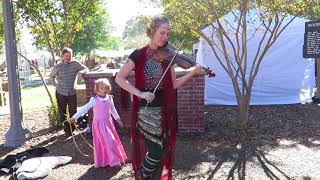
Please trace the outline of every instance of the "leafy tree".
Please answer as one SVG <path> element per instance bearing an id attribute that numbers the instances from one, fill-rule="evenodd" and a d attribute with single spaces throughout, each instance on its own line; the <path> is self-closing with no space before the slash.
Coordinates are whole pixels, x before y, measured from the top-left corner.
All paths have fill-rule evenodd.
<path id="1" fill-rule="evenodd" d="M 147 26 L 149 22 L 149 17 L 145 16 L 136 16 L 138 17 L 134 17 L 126 22 L 126 25 L 123 33 L 123 37 L 126 50 L 127 49 L 139 47 L 144 45 L 148 42 L 148 38 L 146 35 L 145 31 Z"/>
<path id="2" fill-rule="evenodd" d="M 132 18 L 128 21 L 127 21 L 123 35 L 123 38 L 125 42 L 125 48 L 133 48 L 140 47 L 146 44 L 149 40 L 145 32 L 147 26 L 148 26 L 151 17 L 145 16 L 140 16 Z M 183 32 L 185 31 L 178 29 L 180 28 L 174 28 L 177 26 L 173 26 L 173 28 L 170 34 L 170 36 L 169 40 L 171 44 L 178 46 L 182 41 L 182 39 L 186 37 L 182 50 L 191 51 L 192 51 L 192 45 L 198 41 L 199 37 L 200 36 L 191 32 Z"/>
<path id="3" fill-rule="evenodd" d="M 229 76 L 232 82 L 238 105 L 239 124 L 241 128 L 245 128 L 249 117 L 249 104 L 252 90 L 252 86 L 259 70 L 261 63 L 269 49 L 274 44 L 285 28 L 293 21 L 295 17 L 305 15 L 307 10 L 305 1 L 296 0 L 275 0 L 271 1 L 265 0 L 220 0 L 216 1 L 208 0 L 164 0 L 163 5 L 165 9 L 165 13 L 170 16 L 174 24 L 175 28 L 179 29 L 184 32 L 191 32 L 200 36 L 208 43 L 213 51 L 216 58 Z M 259 31 L 263 33 L 254 59 L 248 59 L 247 41 L 251 38 L 248 31 L 249 27 L 254 27 Z M 249 19 L 249 11 L 259 9 L 258 17 L 254 19 Z M 229 22 L 224 16 L 227 12 L 231 12 L 236 20 Z M 209 25 L 211 34 L 206 34 L 201 30 Z M 312 2 L 319 4 L 319 0 L 313 0 Z M 248 62 L 252 63 L 252 67 L 248 67 Z M 233 41 L 231 37 L 235 37 Z"/>
<path id="4" fill-rule="evenodd" d="M 173 24 L 171 33 L 170 34 L 170 40 L 169 38 L 170 43 L 176 46 L 177 47 L 180 45 L 183 39 L 185 40 L 183 45 L 181 48 L 181 50 L 188 52 L 192 52 L 193 46 L 193 44 L 197 43 L 199 40 L 200 36 L 196 34 L 191 32 L 192 31 L 185 31 L 181 30 L 175 26 Z"/>
<path id="5" fill-rule="evenodd" d="M 121 40 L 111 36 L 110 31 L 111 33 L 112 29 L 108 20 L 109 18 L 106 10 L 104 9 L 99 8 L 95 13 L 90 15 L 86 20 L 83 25 L 83 29 L 77 32 L 76 32 L 74 41 L 71 46 L 72 50 L 73 48 L 74 53 L 86 54 L 90 53 L 91 50 L 99 48 L 102 49 L 116 49 L 120 46 Z"/>
<path id="6" fill-rule="evenodd" d="M 311 20 L 319 20 L 320 18 L 320 5 L 318 1 L 316 0 L 310 0 L 312 1 L 308 1 L 304 2 L 307 4 L 305 4 L 306 8 L 306 13 L 302 15 L 302 16 Z"/>
<path id="7" fill-rule="evenodd" d="M 145 16 L 136 16 L 138 17 L 134 17 L 126 22 L 126 25 L 123 34 L 123 38 L 127 38 L 137 36 L 145 33 L 145 30 L 149 22 L 149 17 Z"/>
<path id="8" fill-rule="evenodd" d="M 139 35 L 125 39 L 124 44 L 125 44 L 124 48 L 127 49 L 133 48 L 142 47 L 148 43 L 149 42 L 149 38 L 144 34 L 140 34 L 142 35 Z"/>
<path id="9" fill-rule="evenodd" d="M 25 24 L 29 28 L 31 29 L 31 33 L 35 36 L 37 47 L 46 47 L 50 50 L 52 57 L 53 62 L 55 62 L 55 55 L 60 54 L 60 50 L 64 47 L 70 47 L 74 39 L 75 33 L 81 30 L 83 26 L 83 24 L 90 15 L 95 13 L 98 9 L 101 3 L 101 0 L 20 0 L 15 2 L 15 7 L 16 13 L 20 16 L 20 20 L 21 24 Z M 40 72 L 37 68 L 32 66 L 38 73 L 41 78 L 53 106 L 53 102 L 52 97 L 50 93 L 47 89 L 47 87 Z M 20 54 L 23 58 L 27 60 L 25 57 Z"/>
<path id="10" fill-rule="evenodd" d="M 31 29 L 31 33 L 35 36 L 37 47 L 47 47 L 51 52 L 52 58 L 55 62 L 55 54 L 59 54 L 61 48 L 66 47 L 70 47 L 74 39 L 76 32 L 82 30 L 83 24 L 90 15 L 95 13 L 98 9 L 101 3 L 101 0 L 18 0 L 20 1 L 15 1 L 16 11 L 21 16 L 20 21 L 25 24 Z"/>

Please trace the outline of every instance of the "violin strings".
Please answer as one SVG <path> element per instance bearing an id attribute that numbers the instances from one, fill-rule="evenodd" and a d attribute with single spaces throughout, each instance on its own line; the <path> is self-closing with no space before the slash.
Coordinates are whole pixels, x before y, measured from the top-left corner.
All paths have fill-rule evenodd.
<path id="1" fill-rule="evenodd" d="M 184 38 L 181 43 L 179 47 L 176 51 L 170 62 L 162 76 L 157 84 L 157 85 L 153 91 L 152 93 L 155 95 L 155 93 L 159 86 L 165 75 L 169 69 L 173 61 L 176 57 L 182 46 L 185 40 L 185 38 Z M 149 103 L 148 101 L 145 108 L 146 109 Z"/>

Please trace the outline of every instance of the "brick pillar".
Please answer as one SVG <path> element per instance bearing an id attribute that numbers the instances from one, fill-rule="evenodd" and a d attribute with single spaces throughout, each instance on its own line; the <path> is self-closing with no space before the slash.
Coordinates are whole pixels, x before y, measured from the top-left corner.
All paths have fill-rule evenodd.
<path id="1" fill-rule="evenodd" d="M 91 97 L 95 95 L 94 90 L 94 88 L 95 80 L 101 78 L 107 78 L 110 82 L 112 89 L 111 94 L 113 95 L 114 101 L 115 106 L 119 115 L 125 126 L 130 126 L 131 108 L 131 103 L 130 95 L 129 93 L 127 101 L 128 106 L 125 107 L 121 102 L 122 101 L 121 96 L 122 96 L 121 89 L 115 82 L 115 75 L 118 70 L 110 69 L 106 70 L 108 71 L 102 72 L 91 72 L 84 75 L 85 85 L 86 83 L 86 96 L 87 102 L 89 101 Z M 92 110 L 90 110 L 89 113 L 89 120 L 90 126 L 91 128 L 92 118 Z"/>
<path id="2" fill-rule="evenodd" d="M 182 87 L 177 90 L 177 104 L 178 124 L 178 132 L 204 132 L 204 80 L 204 76 L 197 76 L 199 77 L 194 77 L 190 80 Z"/>
<path id="3" fill-rule="evenodd" d="M 86 87 L 86 102 L 89 102 L 90 98 L 94 96 L 95 95 L 94 90 L 94 83 L 95 79 L 93 78 L 84 78 Z M 92 109 L 90 109 L 88 113 L 89 117 L 88 118 L 89 126 L 91 129 L 92 125 L 91 127 L 92 123 Z"/>
<path id="4" fill-rule="evenodd" d="M 204 132 L 204 76 L 199 76 L 193 78 L 189 81 L 182 87 L 177 90 L 177 102 L 178 128 L 178 132 Z M 114 100 L 115 106 L 125 126 L 130 127 L 131 115 L 131 97 L 130 93 L 127 100 L 130 106 L 123 106 L 121 98 L 122 94 L 121 89 L 115 82 L 115 75 L 118 70 L 114 69 L 109 69 L 103 72 L 91 72 L 83 76 L 85 80 L 86 86 L 86 90 L 87 102 L 94 94 L 93 90 L 94 88 L 94 81 L 99 78 L 108 78 L 111 84 L 112 88 L 112 95 L 114 96 Z M 187 73 L 186 71 L 177 71 L 177 77 L 180 77 Z M 132 74 L 129 78 L 129 81 L 134 85 L 134 77 Z M 92 119 L 92 109 L 89 113 L 89 121 L 91 125 Z"/>

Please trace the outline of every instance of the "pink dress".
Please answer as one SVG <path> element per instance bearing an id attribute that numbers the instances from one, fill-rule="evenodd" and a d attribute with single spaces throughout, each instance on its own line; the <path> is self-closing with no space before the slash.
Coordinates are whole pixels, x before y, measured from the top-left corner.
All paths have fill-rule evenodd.
<path id="1" fill-rule="evenodd" d="M 101 167 L 111 166 L 111 167 L 119 165 L 124 163 L 127 158 L 119 137 L 116 131 L 113 120 L 112 115 L 115 119 L 119 119 L 119 116 L 114 106 L 113 100 L 111 96 L 107 95 L 104 99 L 98 96 L 92 97 L 88 103 L 80 108 L 77 112 L 73 117 L 73 118 L 77 119 L 83 114 L 93 107 L 93 115 L 92 132 L 93 136 L 94 156 L 94 165 L 96 168 Z"/>
<path id="2" fill-rule="evenodd" d="M 120 163 L 124 164 L 127 158 L 117 132 L 116 131 L 113 120 L 111 116 L 111 108 L 113 105 L 113 101 L 111 97 L 107 96 L 104 101 L 98 100 L 97 97 L 95 98 L 96 102 L 95 106 L 93 108 L 93 112 L 94 116 L 93 119 L 92 128 L 94 148 L 94 157 L 95 167 L 102 167 L 109 166 L 114 167 L 112 166 L 120 165 Z"/>

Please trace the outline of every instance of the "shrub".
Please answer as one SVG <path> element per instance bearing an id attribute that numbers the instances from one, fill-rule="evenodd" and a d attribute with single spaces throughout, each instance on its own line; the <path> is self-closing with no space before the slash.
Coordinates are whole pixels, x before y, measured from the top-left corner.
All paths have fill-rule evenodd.
<path id="1" fill-rule="evenodd" d="M 54 102 L 51 106 L 50 108 L 49 106 L 48 114 L 50 127 L 57 129 L 61 129 L 63 126 L 61 122 L 60 121 L 58 110 L 57 102 L 55 100 Z"/>

